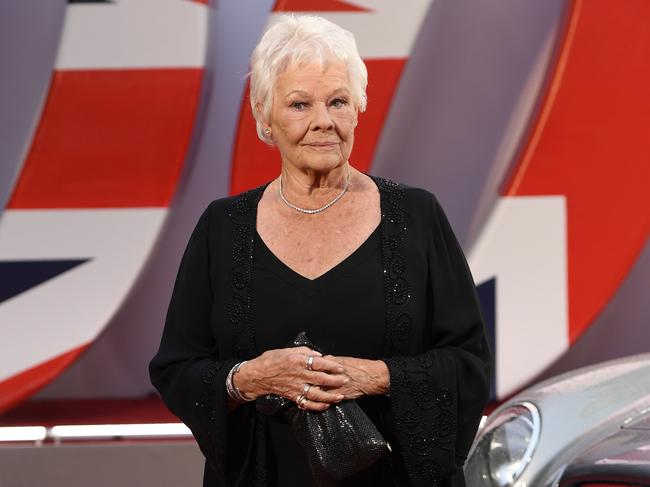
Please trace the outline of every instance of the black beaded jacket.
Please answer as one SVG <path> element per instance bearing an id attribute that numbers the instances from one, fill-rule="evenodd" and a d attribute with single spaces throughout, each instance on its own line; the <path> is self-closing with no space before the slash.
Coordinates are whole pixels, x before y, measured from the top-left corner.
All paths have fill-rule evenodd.
<path id="1" fill-rule="evenodd" d="M 386 330 L 384 359 L 390 372 L 391 395 L 385 401 L 390 430 L 386 435 L 393 448 L 392 456 L 405 474 L 404 485 L 419 487 L 435 485 L 454 487 L 465 486 L 462 468 L 488 397 L 490 353 L 473 281 L 463 253 L 439 204 L 431 193 L 374 177 L 381 195 L 381 235 L 385 290 Z M 212 202 L 200 218 L 186 248 L 175 283 L 159 351 L 150 364 L 151 379 L 167 406 L 191 429 L 206 459 L 204 486 L 272 486 L 266 436 L 266 417 L 257 411 L 254 403 L 247 403 L 228 413 L 226 407 L 225 379 L 229 370 L 239 361 L 256 357 L 255 325 L 252 321 L 254 301 L 251 291 L 257 205 L 265 186 L 241 194 Z"/>

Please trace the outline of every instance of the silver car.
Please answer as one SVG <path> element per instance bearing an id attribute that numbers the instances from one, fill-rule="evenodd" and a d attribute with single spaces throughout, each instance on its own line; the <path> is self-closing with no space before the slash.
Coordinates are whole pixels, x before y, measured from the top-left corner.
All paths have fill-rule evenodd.
<path id="1" fill-rule="evenodd" d="M 560 487 L 637 487 L 650 485 L 650 414 L 646 414 L 637 420 L 625 425 L 613 434 L 584 452 L 567 467 L 560 480 Z"/>
<path id="2" fill-rule="evenodd" d="M 478 433 L 469 455 L 465 470 L 468 487 L 486 486 L 491 487 L 546 487 L 564 485 L 566 477 L 581 466 L 594 462 L 592 457 L 597 446 L 623 429 L 638 429 L 638 424 L 645 424 L 650 416 L 650 353 L 603 363 L 569 372 L 528 388 L 503 404 L 491 414 Z"/>

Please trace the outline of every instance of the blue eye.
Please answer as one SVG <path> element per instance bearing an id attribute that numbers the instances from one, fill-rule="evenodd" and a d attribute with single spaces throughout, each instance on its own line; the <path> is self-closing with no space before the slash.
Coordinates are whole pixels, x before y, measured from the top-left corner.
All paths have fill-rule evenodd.
<path id="1" fill-rule="evenodd" d="M 300 110 L 301 110 L 307 107 L 307 103 L 305 102 L 295 101 L 290 104 L 290 107 L 293 108 Z"/>
<path id="2" fill-rule="evenodd" d="M 340 98 L 336 98 L 338 99 L 334 99 L 331 103 L 332 106 L 336 108 L 340 108 L 345 106 L 348 104 L 347 100 Z"/>

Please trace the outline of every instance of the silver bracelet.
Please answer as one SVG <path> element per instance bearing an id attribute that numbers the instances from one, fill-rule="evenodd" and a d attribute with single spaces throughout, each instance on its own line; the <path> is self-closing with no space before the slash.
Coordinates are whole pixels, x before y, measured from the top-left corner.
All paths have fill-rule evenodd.
<path id="1" fill-rule="evenodd" d="M 228 394 L 231 398 L 237 402 L 247 402 L 254 401 L 254 398 L 249 398 L 242 393 L 234 384 L 233 380 L 234 374 L 236 374 L 239 370 L 247 361 L 243 361 L 238 363 L 233 367 L 231 369 L 227 375 L 226 380 L 226 390 Z"/>

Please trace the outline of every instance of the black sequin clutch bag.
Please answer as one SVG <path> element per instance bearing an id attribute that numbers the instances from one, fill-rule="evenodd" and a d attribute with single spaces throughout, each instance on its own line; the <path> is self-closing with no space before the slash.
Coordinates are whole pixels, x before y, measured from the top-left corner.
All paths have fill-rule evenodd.
<path id="1" fill-rule="evenodd" d="M 341 480 L 365 469 L 378 460 L 389 451 L 390 447 L 377 428 L 354 400 L 348 400 L 331 406 L 323 412 L 312 412 L 299 409 L 293 401 L 276 395 L 267 395 L 257 399 L 257 408 L 261 413 L 272 416 L 282 414 L 290 425 L 298 442 L 304 449 L 315 480 L 321 486 L 328 485 L 332 480 Z M 322 353 L 324 352 L 311 343 L 305 332 L 301 332 L 288 346 L 305 346 Z"/>

